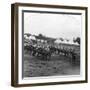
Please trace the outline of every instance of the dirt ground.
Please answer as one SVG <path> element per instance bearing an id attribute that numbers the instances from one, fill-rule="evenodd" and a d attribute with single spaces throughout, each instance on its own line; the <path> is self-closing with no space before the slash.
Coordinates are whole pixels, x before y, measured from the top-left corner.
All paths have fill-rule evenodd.
<path id="1" fill-rule="evenodd" d="M 60 55 L 61 56 L 56 55 L 51 57 L 51 60 L 41 60 L 36 57 L 31 56 L 28 54 L 24 54 L 24 63 L 23 68 L 24 66 L 23 76 L 26 77 L 35 77 L 44 76 L 48 76 L 63 75 L 79 75 L 80 73 L 80 65 L 78 61 L 79 61 L 81 60 L 76 60 L 76 61 L 73 65 L 70 58 L 68 57 L 67 57 Z"/>

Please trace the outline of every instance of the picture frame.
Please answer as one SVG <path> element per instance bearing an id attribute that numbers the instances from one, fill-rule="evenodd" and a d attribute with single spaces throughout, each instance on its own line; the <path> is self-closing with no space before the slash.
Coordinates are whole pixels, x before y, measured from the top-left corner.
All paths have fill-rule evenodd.
<path id="1" fill-rule="evenodd" d="M 88 81 L 88 73 L 87 66 L 88 68 L 87 53 L 88 33 L 87 29 L 88 23 L 87 24 L 88 16 L 87 18 L 88 13 L 88 9 L 87 7 L 77 6 L 73 6 L 53 5 L 38 4 L 26 3 L 15 3 L 11 5 L 11 86 L 17 87 L 28 86 L 34 86 L 49 85 L 68 84 L 83 83 L 87 83 Z M 71 44 L 70 39 L 73 38 L 73 42 Z M 51 48 L 52 46 L 54 49 L 53 51 Z M 58 36 L 59 40 L 56 40 Z M 77 52 L 74 54 L 76 50 L 77 48 Z M 78 45 L 74 44 L 76 42 Z M 49 49 L 48 51 L 45 49 Z M 66 41 L 66 42 L 63 41 L 67 40 Z"/>

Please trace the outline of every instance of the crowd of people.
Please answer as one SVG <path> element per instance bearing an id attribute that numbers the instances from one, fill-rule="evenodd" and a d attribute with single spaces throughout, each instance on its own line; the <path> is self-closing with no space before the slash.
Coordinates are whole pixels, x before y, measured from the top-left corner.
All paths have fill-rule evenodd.
<path id="1" fill-rule="evenodd" d="M 31 56 L 36 56 L 34 57 L 40 58 L 44 60 L 50 60 L 52 56 L 58 55 L 62 55 L 66 57 L 69 57 L 73 60 L 71 61 L 75 61 L 76 57 L 75 49 L 73 48 L 67 48 L 69 47 L 65 48 L 67 47 L 62 47 L 58 44 L 59 45 L 55 44 L 51 44 L 45 43 L 47 44 L 43 43 L 38 42 L 40 43 L 36 43 L 30 42 L 32 43 L 28 43 L 24 44 L 24 49 L 25 51 L 30 53 Z"/>

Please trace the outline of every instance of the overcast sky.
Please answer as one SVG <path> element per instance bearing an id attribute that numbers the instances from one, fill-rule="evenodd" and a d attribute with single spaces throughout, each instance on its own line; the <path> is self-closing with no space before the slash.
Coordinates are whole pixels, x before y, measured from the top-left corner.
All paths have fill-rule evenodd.
<path id="1" fill-rule="evenodd" d="M 81 28 L 81 15 L 76 15 L 60 14 L 47 14 L 43 13 L 45 14 L 39 13 L 26 13 L 25 11 L 24 16 L 24 33 L 28 33 L 35 34 L 35 35 L 42 34 L 49 37 L 58 38 L 62 37 L 63 38 L 72 39 L 73 37 L 77 37 L 79 36 L 80 38 Z"/>

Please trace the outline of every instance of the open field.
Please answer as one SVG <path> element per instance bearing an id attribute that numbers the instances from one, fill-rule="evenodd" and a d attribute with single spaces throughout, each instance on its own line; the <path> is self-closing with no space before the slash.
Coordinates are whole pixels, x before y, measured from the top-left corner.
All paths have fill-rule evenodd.
<path id="1" fill-rule="evenodd" d="M 30 54 L 29 53 L 25 53 L 24 56 L 24 71 L 23 76 L 26 77 L 32 77 L 47 76 L 62 75 L 79 75 L 80 73 L 80 60 L 78 57 L 75 63 L 73 65 L 71 61 L 72 61 L 71 58 L 63 56 L 64 55 L 55 55 L 51 57 L 51 60 L 42 60 L 36 57 L 30 56 Z"/>

